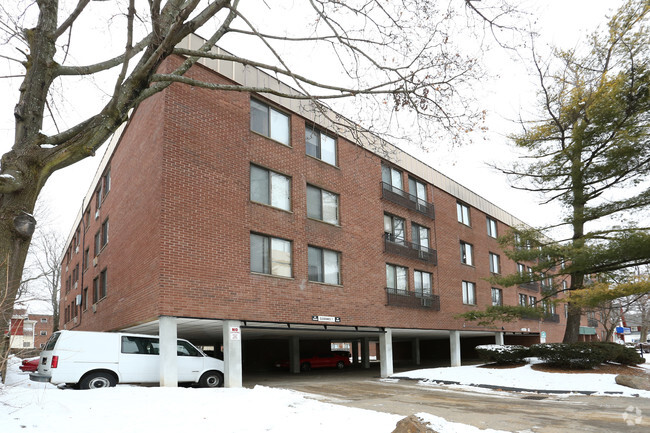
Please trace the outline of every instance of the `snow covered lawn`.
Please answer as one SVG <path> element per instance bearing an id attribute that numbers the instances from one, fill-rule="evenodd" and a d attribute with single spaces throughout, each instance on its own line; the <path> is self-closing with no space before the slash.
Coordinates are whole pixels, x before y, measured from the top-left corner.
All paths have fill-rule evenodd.
<path id="1" fill-rule="evenodd" d="M 514 368 L 480 368 L 476 366 L 469 366 L 423 369 L 408 371 L 393 375 L 394 378 L 402 378 L 421 379 L 424 384 L 446 381 L 459 383 L 464 386 L 481 385 L 546 391 L 591 392 L 598 394 L 614 393 L 627 396 L 637 395 L 641 397 L 650 398 L 650 391 L 645 391 L 628 388 L 615 383 L 615 374 L 577 373 L 573 374 L 557 373 L 550 373 L 533 370 L 530 365 L 539 362 L 536 358 L 529 358 L 530 364 Z M 646 363 L 640 366 L 647 369 L 650 356 L 646 354 Z"/>
<path id="2" fill-rule="evenodd" d="M 253 389 L 198 389 L 119 386 L 113 388 L 83 391 L 58 389 L 50 384 L 41 384 L 29 381 L 28 374 L 18 371 L 19 359 L 11 358 L 6 385 L 0 385 L 0 433 L 77 433 L 186 432 L 254 433 L 266 432 L 285 433 L 328 433 L 349 431 L 381 433 L 393 431 L 401 416 L 323 403 L 305 397 L 299 392 L 258 386 Z M 442 433 L 500 433 L 494 430 L 482 430 L 467 425 L 447 422 L 442 418 L 428 414 L 417 414 Z"/>

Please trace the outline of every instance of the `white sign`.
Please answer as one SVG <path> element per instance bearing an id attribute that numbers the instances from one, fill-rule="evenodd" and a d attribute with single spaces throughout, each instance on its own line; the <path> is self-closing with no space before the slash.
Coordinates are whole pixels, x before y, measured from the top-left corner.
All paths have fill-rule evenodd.
<path id="1" fill-rule="evenodd" d="M 230 330 L 230 340 L 241 340 L 241 331 L 239 327 L 231 327 Z"/>
<path id="2" fill-rule="evenodd" d="M 339 317 L 329 316 L 323 316 L 317 315 L 319 316 L 314 315 L 313 317 L 312 315 L 312 321 L 325 322 L 333 323 L 337 322 L 341 322 Z"/>
<path id="3" fill-rule="evenodd" d="M 540 343 L 546 343 L 546 332 L 544 331 L 543 330 L 540 334 Z"/>

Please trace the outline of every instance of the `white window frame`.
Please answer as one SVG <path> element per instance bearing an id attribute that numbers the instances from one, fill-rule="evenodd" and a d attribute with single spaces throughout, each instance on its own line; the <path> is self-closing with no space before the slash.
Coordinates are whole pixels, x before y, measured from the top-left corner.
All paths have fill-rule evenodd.
<path id="1" fill-rule="evenodd" d="M 386 213 L 384 215 L 384 233 L 390 235 L 389 241 L 400 244 L 404 245 L 406 241 L 406 219 L 390 214 Z M 396 236 L 396 227 L 399 227 L 398 222 L 401 222 L 401 237 Z"/>
<path id="2" fill-rule="evenodd" d="M 427 189 L 426 184 L 410 176 L 408 178 L 409 195 L 409 199 L 417 202 L 417 204 L 423 205 L 427 205 Z"/>
<path id="3" fill-rule="evenodd" d="M 382 182 L 390 186 L 390 189 L 394 192 L 398 194 L 403 195 L 404 191 L 403 182 L 403 176 L 401 171 L 387 165 L 382 164 Z"/>
<path id="4" fill-rule="evenodd" d="M 476 305 L 476 284 L 472 282 L 462 281 L 462 296 L 463 304 L 468 305 Z"/>
<path id="5" fill-rule="evenodd" d="M 519 295 L 519 300 L 518 302 L 520 306 L 528 307 L 528 295 L 521 293 Z"/>
<path id="6" fill-rule="evenodd" d="M 412 242 L 423 250 L 428 251 L 430 247 L 430 228 L 420 225 L 416 223 L 411 223 L 412 233 Z M 422 236 L 424 232 L 425 236 Z"/>

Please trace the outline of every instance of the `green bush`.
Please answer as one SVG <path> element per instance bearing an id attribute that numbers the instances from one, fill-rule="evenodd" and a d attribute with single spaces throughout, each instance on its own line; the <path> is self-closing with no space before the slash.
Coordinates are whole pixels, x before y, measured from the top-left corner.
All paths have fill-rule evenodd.
<path id="1" fill-rule="evenodd" d="M 604 362 L 606 357 L 603 351 L 589 345 L 577 343 L 576 344 L 554 343 L 549 344 L 536 344 L 531 347 L 531 354 L 538 357 L 546 364 L 557 367 L 575 369 L 589 369 Z"/>
<path id="2" fill-rule="evenodd" d="M 644 358 L 639 355 L 635 350 L 616 343 L 596 342 L 581 342 L 568 344 L 564 343 L 544 344 L 538 344 L 531 346 L 531 356 L 537 356 L 544 362 L 550 365 L 565 368 L 588 369 L 605 362 L 614 362 L 626 365 L 636 365 L 645 362 Z"/>
<path id="3" fill-rule="evenodd" d="M 530 356 L 528 347 L 517 345 L 480 345 L 475 347 L 476 350 L 481 360 L 488 363 L 494 363 L 503 365 L 508 364 L 517 364 L 526 362 L 525 358 Z"/>

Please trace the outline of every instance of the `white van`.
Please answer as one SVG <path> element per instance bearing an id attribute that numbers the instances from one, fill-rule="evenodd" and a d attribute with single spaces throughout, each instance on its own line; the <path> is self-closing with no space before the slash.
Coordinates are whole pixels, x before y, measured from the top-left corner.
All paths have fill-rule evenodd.
<path id="1" fill-rule="evenodd" d="M 101 388 L 114 386 L 118 383 L 160 383 L 159 336 L 119 333 L 76 331 L 61 330 L 54 333 L 41 353 L 37 372 L 30 374 L 30 379 L 39 382 L 50 382 L 57 385 L 65 384 L 83 389 Z M 202 387 L 223 387 L 223 377 L 224 365 L 223 361 L 209 357 L 186 340 L 177 339 L 178 383 L 195 383 Z"/>

